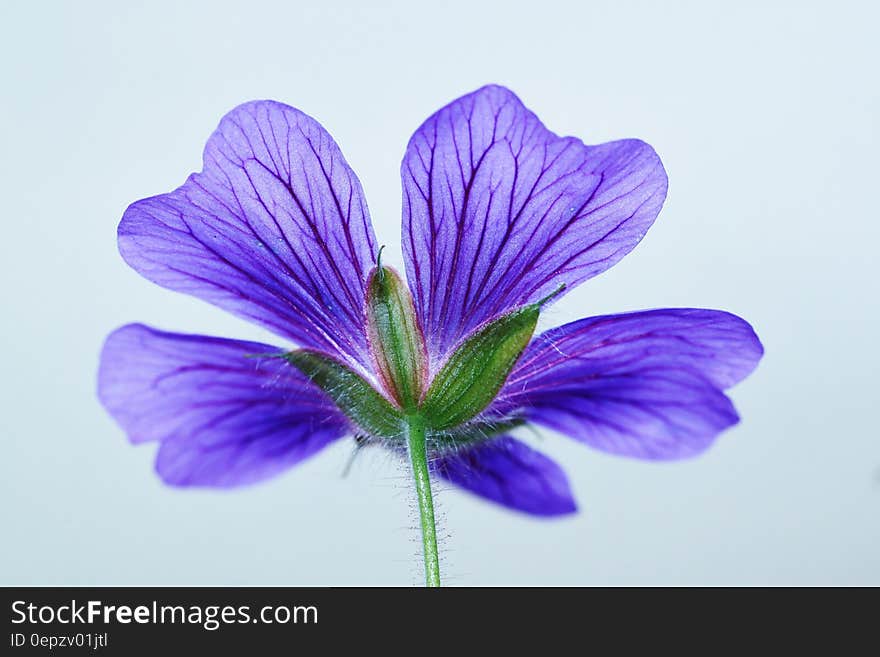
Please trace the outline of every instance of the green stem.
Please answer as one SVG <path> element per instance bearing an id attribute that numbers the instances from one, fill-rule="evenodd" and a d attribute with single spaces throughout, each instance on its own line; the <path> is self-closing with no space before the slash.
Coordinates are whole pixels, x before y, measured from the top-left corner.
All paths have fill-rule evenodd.
<path id="1" fill-rule="evenodd" d="M 426 583 L 427 587 L 440 587 L 439 562 L 434 511 L 428 464 L 425 427 L 422 418 L 416 415 L 408 418 L 407 444 L 417 495 L 423 544 L 423 549 Z"/>

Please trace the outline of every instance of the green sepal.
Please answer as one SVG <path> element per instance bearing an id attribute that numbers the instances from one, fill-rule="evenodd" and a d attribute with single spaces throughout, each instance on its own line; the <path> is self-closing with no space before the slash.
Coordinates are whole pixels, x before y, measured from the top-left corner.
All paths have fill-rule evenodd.
<path id="1" fill-rule="evenodd" d="M 382 265 L 380 261 L 370 274 L 368 279 L 365 309 L 370 346 L 379 375 L 385 387 L 393 396 L 402 409 L 408 412 L 414 411 L 422 395 L 427 374 L 427 354 L 423 336 L 418 324 L 411 295 L 407 286 L 395 271 Z"/>
<path id="2" fill-rule="evenodd" d="M 516 310 L 489 323 L 468 338 L 458 347 L 435 377 L 424 397 L 420 412 L 424 416 L 429 427 L 435 431 L 456 427 L 474 418 L 491 403 L 503 385 L 514 365 L 532 337 L 539 316 L 540 302 Z"/>
<path id="3" fill-rule="evenodd" d="M 441 454 L 447 452 L 455 452 L 478 443 L 484 442 L 525 424 L 525 419 L 518 417 L 490 419 L 469 423 L 451 430 L 430 431 L 428 435 L 428 446 L 436 454 Z"/>
<path id="4" fill-rule="evenodd" d="M 369 435 L 386 438 L 401 438 L 404 426 L 404 419 L 400 412 L 367 381 L 346 365 L 322 353 L 309 350 L 298 350 L 285 354 L 284 358 L 298 369 L 329 396 L 343 413 L 362 430 Z"/>

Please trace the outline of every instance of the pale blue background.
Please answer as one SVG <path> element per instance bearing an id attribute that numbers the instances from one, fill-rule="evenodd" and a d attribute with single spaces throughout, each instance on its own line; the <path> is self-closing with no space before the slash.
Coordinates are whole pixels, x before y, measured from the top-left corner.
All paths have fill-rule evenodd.
<path id="1" fill-rule="evenodd" d="M 550 313 L 553 324 L 604 312 L 679 305 L 728 308 L 753 322 L 767 347 L 760 370 L 732 393 L 745 420 L 701 459 L 658 465 L 609 457 L 551 433 L 540 444 L 564 464 L 583 510 L 576 518 L 546 523 L 505 512 L 455 491 L 440 492 L 447 582 L 462 584 L 880 584 L 880 444 L 878 428 L 877 182 L 878 178 L 878 16 L 873 3 L 467 2 L 446 3 L 148 2 L 3 2 L 0 6 L 2 355 L 0 434 L 0 584 L 407 584 L 419 581 L 418 543 L 405 472 L 390 457 L 366 456 L 345 481 L 339 477 L 350 448 L 342 443 L 271 483 L 233 492 L 183 492 L 163 487 L 151 471 L 153 447 L 132 448 L 95 401 L 93 377 L 105 333 L 128 321 L 144 321 L 166 329 L 273 340 L 261 331 L 199 301 L 154 287 L 125 266 L 115 249 L 115 225 L 128 202 L 171 189 L 200 165 L 201 146 L 223 113 L 246 99 L 274 97 L 316 116 L 333 134 L 364 183 L 379 237 L 399 264 L 399 161 L 410 134 L 427 115 L 456 96 L 492 80 L 510 86 L 553 130 L 595 142 L 636 135 L 655 145 L 671 176 L 668 203 L 644 242 L 617 267 L 573 292 Z"/>

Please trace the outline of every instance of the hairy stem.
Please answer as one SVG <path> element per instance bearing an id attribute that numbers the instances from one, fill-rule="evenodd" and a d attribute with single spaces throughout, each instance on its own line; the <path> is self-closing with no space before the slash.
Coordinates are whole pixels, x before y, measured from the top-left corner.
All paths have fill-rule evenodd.
<path id="1" fill-rule="evenodd" d="M 423 548 L 426 583 L 428 587 L 440 587 L 439 561 L 433 501 L 429 472 L 426 444 L 426 436 L 424 423 L 421 417 L 411 415 L 408 419 L 407 442 L 408 452 L 412 468 L 419 509 Z"/>

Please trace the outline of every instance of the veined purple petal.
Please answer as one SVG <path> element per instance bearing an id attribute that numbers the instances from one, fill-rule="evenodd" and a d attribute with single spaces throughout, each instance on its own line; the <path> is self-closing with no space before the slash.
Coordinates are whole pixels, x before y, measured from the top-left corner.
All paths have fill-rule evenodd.
<path id="1" fill-rule="evenodd" d="M 570 288 L 612 266 L 639 242 L 661 209 L 666 190 L 666 174 L 652 147 L 635 139 L 587 147 L 578 139 L 555 136 L 507 89 L 490 85 L 455 101 L 429 118 L 411 137 L 402 165 L 403 191 L 403 241 L 408 277 L 435 366 L 458 340 L 484 322 L 512 308 L 539 300 L 563 284 Z"/>
<path id="2" fill-rule="evenodd" d="M 564 472 L 555 462 L 521 442 L 509 436 L 503 436 L 468 449 L 438 458 L 433 464 L 435 474 L 475 494 L 518 511 L 541 516 L 551 516 L 572 513 L 577 509 Z"/>
<path id="3" fill-rule="evenodd" d="M 285 360 L 267 356 L 281 351 L 265 344 L 162 332 L 139 324 L 122 327 L 109 336 L 102 351 L 98 382 L 99 399 L 133 442 L 161 441 L 156 470 L 167 483 L 182 486 L 231 486 L 252 483 L 274 475 L 315 453 L 349 431 L 347 421 L 326 396 Z"/>
<path id="4" fill-rule="evenodd" d="M 361 364 L 369 363 L 362 314 L 366 275 L 375 259 L 375 240 L 361 186 L 333 139 L 314 119 L 291 107 L 271 101 L 256 101 L 239 106 L 224 117 L 206 144 L 202 173 L 194 174 L 176 191 L 135 202 L 126 211 L 119 226 L 119 249 L 126 261 L 148 279 L 163 286 L 200 297 L 238 315 L 258 323 L 304 347 L 334 351 Z"/>
<path id="5" fill-rule="evenodd" d="M 549 426 L 597 448 L 614 453 L 648 459 L 667 459 L 691 456 L 705 449 L 721 431 L 739 421 L 734 407 L 722 391 L 751 373 L 764 351 L 752 328 L 743 320 L 727 312 L 692 309 L 667 309 L 583 319 L 545 332 L 528 347 L 496 400 L 493 411 L 502 414 L 521 408 L 530 420 Z"/>

